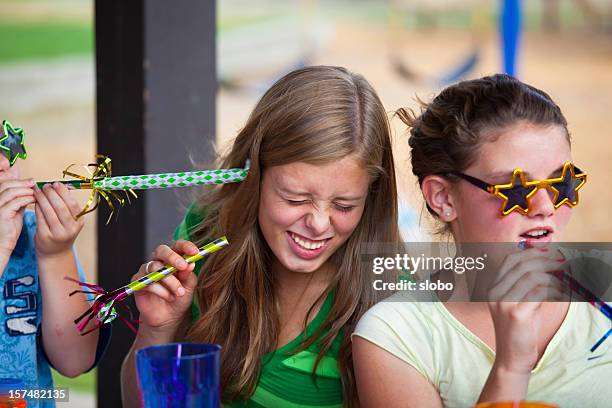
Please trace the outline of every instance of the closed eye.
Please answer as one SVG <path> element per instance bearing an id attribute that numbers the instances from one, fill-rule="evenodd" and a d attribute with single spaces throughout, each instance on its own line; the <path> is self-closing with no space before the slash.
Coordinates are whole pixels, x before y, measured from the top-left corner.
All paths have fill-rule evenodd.
<path id="1" fill-rule="evenodd" d="M 291 200 L 287 199 L 286 201 L 291 205 L 300 205 L 305 204 L 309 201 L 305 200 Z"/>
<path id="2" fill-rule="evenodd" d="M 335 204 L 336 209 L 342 212 L 349 212 L 355 208 L 355 206 L 349 206 L 337 204 Z"/>

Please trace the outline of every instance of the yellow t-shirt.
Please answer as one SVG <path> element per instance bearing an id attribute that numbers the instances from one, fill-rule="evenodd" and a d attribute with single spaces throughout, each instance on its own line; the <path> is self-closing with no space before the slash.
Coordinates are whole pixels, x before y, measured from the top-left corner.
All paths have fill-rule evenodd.
<path id="1" fill-rule="evenodd" d="M 400 292 L 374 306 L 360 320 L 353 335 L 359 336 L 375 344 L 414 367 L 419 372 L 437 389 L 445 407 L 470 407 L 476 403 L 492 367 L 495 356 L 495 352 L 461 323 L 439 302 L 409 302 L 408 292 Z M 549 402 L 564 407 L 612 407 L 612 342 L 609 338 L 593 354 L 589 351 L 596 341 L 610 329 L 612 322 L 587 302 L 572 302 L 565 319 L 532 372 L 527 395 L 528 400 Z"/>

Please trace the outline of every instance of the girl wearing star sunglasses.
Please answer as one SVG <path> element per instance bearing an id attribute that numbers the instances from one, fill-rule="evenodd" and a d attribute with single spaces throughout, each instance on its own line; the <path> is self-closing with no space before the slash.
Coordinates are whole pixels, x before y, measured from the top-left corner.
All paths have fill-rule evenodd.
<path id="1" fill-rule="evenodd" d="M 586 174 L 572 162 L 567 122 L 560 109 L 546 93 L 506 75 L 497 75 L 455 84 L 444 90 L 417 115 L 401 108 L 397 115 L 409 126 L 412 169 L 418 180 L 429 213 L 443 225 L 442 230 L 450 233 L 458 247 L 473 243 L 511 243 L 512 252 L 501 259 L 496 276 L 486 288 L 486 302 L 410 302 L 402 293 L 394 295 L 395 301 L 381 302 L 368 311 L 360 321 L 353 335 L 353 356 L 360 399 L 363 407 L 469 407 L 481 402 L 532 400 L 550 402 L 564 407 L 609 406 L 612 396 L 609 377 L 612 372 L 612 353 L 600 353 L 595 360 L 587 360 L 588 350 L 610 326 L 610 321 L 589 304 L 564 301 L 564 286 L 551 272 L 560 270 L 561 254 L 546 247 L 549 243 L 560 241 L 586 179 Z"/>

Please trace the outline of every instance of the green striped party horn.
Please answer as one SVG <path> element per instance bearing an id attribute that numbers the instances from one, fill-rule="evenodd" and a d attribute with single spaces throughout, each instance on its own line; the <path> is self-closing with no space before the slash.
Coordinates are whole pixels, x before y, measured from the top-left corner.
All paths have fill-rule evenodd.
<path id="1" fill-rule="evenodd" d="M 63 172 L 63 176 L 69 176 L 75 178 L 70 180 L 45 181 L 36 183 L 39 188 L 52 183 L 60 183 L 75 189 L 89 189 L 93 190 L 91 195 L 83 210 L 75 217 L 78 218 L 97 209 L 102 199 L 106 202 L 111 210 L 107 223 L 111 220 L 116 211 L 116 207 L 114 203 L 118 203 L 118 207 L 125 205 L 126 199 L 117 193 L 122 191 L 126 194 L 128 203 L 130 195 L 137 199 L 136 190 L 160 189 L 224 184 L 241 182 L 247 177 L 251 162 L 247 160 L 244 168 L 236 168 L 205 170 L 199 171 L 120 176 L 112 176 L 112 170 L 111 159 L 103 155 L 96 155 L 99 163 L 89 164 L 86 168 L 90 175 L 84 176 L 70 171 L 74 164 L 67 167 Z"/>
<path id="2" fill-rule="evenodd" d="M 188 172 L 162 173 L 141 175 L 119 176 L 111 177 L 111 158 L 99 155 L 103 162 L 98 164 L 91 164 L 86 167 L 96 167 L 90 177 L 82 176 L 68 170 L 74 165 L 69 166 L 63 173 L 76 178 L 76 180 L 41 181 L 36 183 L 39 188 L 47 184 L 60 183 L 76 189 L 94 189 L 107 191 L 126 190 L 140 190 L 185 187 L 222 184 L 240 182 L 247 177 L 251 162 L 248 159 L 244 168 L 217 169 Z"/>

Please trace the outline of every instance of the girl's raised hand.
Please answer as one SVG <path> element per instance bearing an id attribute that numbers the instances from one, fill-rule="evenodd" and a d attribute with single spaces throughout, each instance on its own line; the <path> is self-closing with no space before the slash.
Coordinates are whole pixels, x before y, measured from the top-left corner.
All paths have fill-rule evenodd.
<path id="1" fill-rule="evenodd" d="M 194 292 L 197 282 L 197 277 L 193 271 L 195 264 L 186 262 L 181 255 L 191 256 L 198 253 L 198 247 L 190 241 L 179 240 L 171 247 L 164 245 L 158 246 L 152 254 L 151 261 L 141 266 L 138 273 L 133 276 L 132 282 L 147 274 L 160 269 L 165 265 L 169 265 L 178 269 L 175 273 L 166 277 L 142 290 L 135 293 L 136 304 L 140 314 L 140 328 L 144 328 L 173 332 L 177 330 L 191 306 Z"/>
<path id="2" fill-rule="evenodd" d="M 544 317 L 536 313 L 544 301 L 568 299 L 563 284 L 550 272 L 562 269 L 563 258 L 559 253 L 545 249 L 532 248 L 507 256 L 502 264 L 497 280 L 493 283 L 488 295 L 490 309 L 495 329 L 496 347 L 496 366 L 503 367 L 506 371 L 518 374 L 530 375 L 538 360 L 538 334 Z"/>
<path id="3" fill-rule="evenodd" d="M 15 247 L 23 226 L 23 213 L 27 205 L 34 203 L 35 201 L 33 188 L 34 184 L 34 180 L 16 180 L 0 179 L 0 255 L 5 255 L 9 257 Z"/>
<path id="4" fill-rule="evenodd" d="M 71 251 L 74 243 L 84 224 L 83 218 L 75 219 L 80 211 L 79 205 L 66 186 L 59 183 L 45 185 L 42 189 L 34 186 L 34 196 L 36 200 L 35 210 L 37 222 L 37 228 L 35 239 L 37 253 L 41 256 L 51 256 Z"/>

